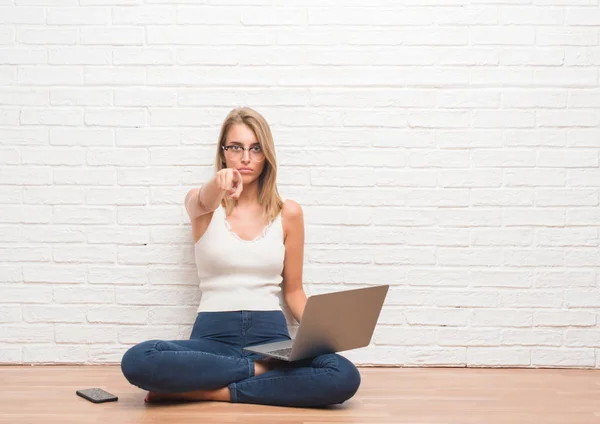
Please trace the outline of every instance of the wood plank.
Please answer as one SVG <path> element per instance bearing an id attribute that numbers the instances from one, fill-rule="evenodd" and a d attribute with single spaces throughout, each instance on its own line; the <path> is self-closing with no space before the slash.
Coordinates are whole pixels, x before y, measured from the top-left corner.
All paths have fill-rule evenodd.
<path id="1" fill-rule="evenodd" d="M 362 383 L 357 395 L 344 404 L 325 408 L 294 408 L 212 402 L 166 402 L 154 404 L 144 404 L 145 391 L 129 384 L 122 375 L 118 365 L 99 366 L 0 366 L 0 423 L 87 423 L 94 422 L 106 424 L 135 423 L 225 423 L 242 422 L 247 423 L 338 424 L 345 423 L 384 424 L 393 423 L 454 424 L 487 423 L 600 424 L 600 370 L 558 369 L 414 368 L 361 368 Z M 76 389 L 100 387 L 118 396 L 119 402 L 94 404 L 75 395 Z"/>

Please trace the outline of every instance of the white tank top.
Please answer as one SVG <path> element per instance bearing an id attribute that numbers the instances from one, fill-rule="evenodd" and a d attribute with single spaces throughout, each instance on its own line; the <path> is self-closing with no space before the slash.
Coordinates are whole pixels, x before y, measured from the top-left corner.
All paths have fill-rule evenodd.
<path id="1" fill-rule="evenodd" d="M 285 253 L 281 213 L 264 228 L 262 233 L 253 240 L 242 239 L 232 230 L 226 219 L 225 209 L 220 205 L 215 210 L 207 229 L 200 239 L 193 245 L 201 293 L 200 302 L 197 311 L 272 310 L 282 310 L 281 291 L 282 275 Z"/>

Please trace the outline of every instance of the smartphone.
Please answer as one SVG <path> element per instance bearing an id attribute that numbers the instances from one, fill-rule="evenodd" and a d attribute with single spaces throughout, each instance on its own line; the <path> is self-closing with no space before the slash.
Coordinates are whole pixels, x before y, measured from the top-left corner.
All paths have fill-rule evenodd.
<path id="1" fill-rule="evenodd" d="M 102 389 L 98 388 L 91 388 L 87 389 L 77 390 L 76 394 L 94 403 L 101 403 L 106 402 L 117 401 L 118 397 Z"/>

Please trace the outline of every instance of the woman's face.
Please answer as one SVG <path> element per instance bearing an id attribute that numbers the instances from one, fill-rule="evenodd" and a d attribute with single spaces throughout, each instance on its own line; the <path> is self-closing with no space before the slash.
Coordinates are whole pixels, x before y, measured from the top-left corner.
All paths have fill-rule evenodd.
<path id="1" fill-rule="evenodd" d="M 243 124 L 234 124 L 229 130 L 226 136 L 224 146 L 239 146 L 230 148 L 223 152 L 227 168 L 234 168 L 239 170 L 243 178 L 243 183 L 247 184 L 257 179 L 261 174 L 265 165 L 264 154 L 254 133 L 250 128 Z"/>

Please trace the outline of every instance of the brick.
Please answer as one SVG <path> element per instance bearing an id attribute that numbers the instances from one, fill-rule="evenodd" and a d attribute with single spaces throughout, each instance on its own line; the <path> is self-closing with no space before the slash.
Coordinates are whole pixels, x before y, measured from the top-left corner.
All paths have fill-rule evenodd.
<path id="1" fill-rule="evenodd" d="M 241 11 L 241 22 L 245 25 L 306 25 L 308 22 L 308 14 L 305 8 L 295 7 L 272 7 L 267 15 L 259 9 L 255 8 L 246 8 Z M 225 10 L 221 13 L 226 16 L 217 16 L 218 22 L 225 19 L 229 20 L 221 23 L 235 23 L 239 18 L 230 10 Z M 185 8 L 179 10 L 185 14 L 189 9 Z M 213 17 L 211 13 L 207 18 Z M 202 22 L 206 22 L 205 17 Z M 213 23 L 212 20 L 207 23 Z"/>
<path id="2" fill-rule="evenodd" d="M 53 170 L 54 180 L 54 184 L 75 185 L 114 185 L 117 181 L 117 174 L 116 170 L 108 169 L 93 169 L 89 168 L 75 169 L 68 169 L 58 168 Z M 84 208 L 75 208 L 81 212 Z"/>
<path id="3" fill-rule="evenodd" d="M 528 189 L 510 189 L 500 188 L 498 189 L 471 189 L 471 204 L 474 206 L 528 206 L 534 204 L 534 194 Z"/>
<path id="4" fill-rule="evenodd" d="M 531 287 L 534 276 L 534 272 L 526 270 L 513 271 L 497 269 L 497 270 L 491 269 L 493 270 L 471 270 L 469 277 L 469 285 L 472 287 L 522 287 L 520 288 Z"/>
<path id="5" fill-rule="evenodd" d="M 67 263 L 71 262 L 88 263 L 114 263 L 116 256 L 115 251 L 116 249 L 112 246 L 74 245 L 76 246 L 66 245 L 58 245 L 52 247 L 52 254 L 55 262 L 63 262 Z"/>
<path id="6" fill-rule="evenodd" d="M 600 241 L 597 229 L 591 228 L 584 228 L 566 229 L 560 228 L 558 229 L 540 229 L 538 232 L 538 244 L 541 246 L 599 246 Z"/>
<path id="7" fill-rule="evenodd" d="M 169 264 L 173 265 L 182 263 L 184 256 L 181 248 L 176 246 L 166 246 L 150 245 L 148 246 L 119 246 L 117 257 L 118 263 L 122 264 L 131 265 Z"/>
<path id="8" fill-rule="evenodd" d="M 132 185 L 137 186 L 174 185 L 178 183 L 180 179 L 179 175 L 171 169 L 153 167 L 155 168 L 133 169 L 122 168 L 118 170 L 118 184 L 126 186 Z"/>
<path id="9" fill-rule="evenodd" d="M 586 271 L 584 270 L 578 271 L 568 270 L 552 271 L 539 271 L 535 277 L 535 287 L 542 288 L 557 288 L 580 287 L 591 287 L 595 286 L 595 277 L 594 272 L 590 270 Z"/>
<path id="10" fill-rule="evenodd" d="M 406 322 L 411 325 L 432 326 L 441 326 L 445 327 L 452 326 L 467 326 L 469 313 L 468 310 L 436 308 L 424 308 L 422 309 L 410 309 L 405 312 Z"/>
<path id="11" fill-rule="evenodd" d="M 82 306 L 50 305 L 23 305 L 23 318 L 25 322 L 36 323 L 59 323 L 63 322 L 74 323 L 79 323 L 84 321 L 86 308 Z"/>
<path id="12" fill-rule="evenodd" d="M 536 206 L 597 206 L 599 201 L 599 193 L 597 190 L 589 189 L 539 189 L 535 191 Z"/>
<path id="13" fill-rule="evenodd" d="M 478 310 L 473 310 L 469 323 L 474 327 L 531 327 L 533 320 L 533 312 L 514 309 L 499 309 L 489 310 L 484 309 Z"/>
<path id="14" fill-rule="evenodd" d="M 566 214 L 564 208 L 506 208 L 501 211 L 503 212 L 502 221 L 505 226 L 530 226 L 534 227 L 539 226 L 564 226 Z"/>
<path id="15" fill-rule="evenodd" d="M 0 167 L 0 184 L 5 185 L 48 185 L 52 183 L 52 175 L 50 167 L 32 167 L 20 166 L 15 168 L 5 167 Z"/>
<path id="16" fill-rule="evenodd" d="M 573 248 L 575 247 L 565 249 L 565 265 L 569 267 L 581 267 L 600 266 L 600 257 L 598 254 L 598 247 L 587 247 Z"/>
<path id="17" fill-rule="evenodd" d="M 405 230 L 397 227 L 379 227 L 346 226 L 341 232 L 337 226 L 323 225 L 311 225 L 306 228 L 305 240 L 307 244 L 399 244 L 403 244 L 405 240 Z M 153 236 L 153 240 L 161 242 L 166 242 L 165 238 L 174 233 L 172 229 L 157 237 Z M 178 241 L 189 242 L 190 236 L 186 233 L 176 239 Z M 153 230 L 153 235 L 158 232 L 161 230 Z"/>
<path id="18" fill-rule="evenodd" d="M 501 340 L 501 334 L 494 329 L 488 329 L 462 328 L 458 329 L 452 328 L 442 328 L 438 330 L 437 339 L 439 346 L 465 346 L 469 347 L 474 346 L 495 346 L 500 344 Z"/>
<path id="19" fill-rule="evenodd" d="M 89 148 L 87 151 L 87 164 L 91 166 L 113 166 L 126 167 L 147 166 L 149 162 L 148 157 L 148 151 L 137 149 L 124 149 L 94 148 Z"/>
<path id="20" fill-rule="evenodd" d="M 521 308 L 558 308 L 562 307 L 564 295 L 563 290 L 513 290 L 509 292 L 500 292 L 498 299 L 498 306 L 502 307 Z"/>
<path id="21" fill-rule="evenodd" d="M 93 344 L 104 343 L 109 344 L 114 342 L 117 338 L 117 334 L 118 328 L 114 326 L 88 325 L 56 324 L 55 329 L 55 333 L 56 343 L 83 344 Z"/>
<path id="22" fill-rule="evenodd" d="M 78 34 L 76 28 L 64 28 L 26 27 L 24 28 L 16 28 L 16 40 L 18 43 L 38 45 L 75 45 L 78 41 Z"/>
<path id="23" fill-rule="evenodd" d="M 142 45 L 144 42 L 144 29 L 141 27 L 115 27 L 104 27 L 100 28 L 88 27 L 81 28 L 80 32 L 81 44 L 84 45 L 110 45 L 117 46 Z"/>
<path id="24" fill-rule="evenodd" d="M 134 225 L 139 224 L 140 220 L 147 225 L 158 225 L 179 224 L 181 220 L 182 211 L 180 207 L 174 206 L 154 206 L 150 208 L 134 206 L 119 206 L 117 209 L 117 223 L 120 225 Z"/>
<path id="25" fill-rule="evenodd" d="M 498 187 L 501 185 L 502 175 L 500 171 L 492 170 L 454 170 L 450 171 L 439 171 L 439 177 L 440 185 L 447 188 L 460 187 L 470 187 L 474 188 L 487 187 Z"/>
<path id="26" fill-rule="evenodd" d="M 106 48 L 92 47 L 86 46 L 88 47 L 69 47 L 51 48 L 49 51 L 49 56 L 48 63 L 52 65 L 109 65 L 111 62 L 111 54 L 110 50 Z"/>
<path id="27" fill-rule="evenodd" d="M 185 324 L 189 325 L 192 324 L 197 312 L 197 307 L 181 307 L 154 307 L 149 312 L 148 322 L 151 324 Z M 127 308 L 132 308 L 128 306 Z"/>
<path id="28" fill-rule="evenodd" d="M 377 207 L 373 212 L 372 223 L 376 225 L 397 226 L 412 226 L 416 227 L 431 226 L 435 224 L 436 214 L 435 216 L 435 211 L 422 209 L 412 209 L 396 207 L 397 208 L 383 207 Z"/>
<path id="29" fill-rule="evenodd" d="M 88 346 L 84 345 L 57 345 L 47 344 L 45 345 L 38 343 L 23 347 L 23 363 L 41 363 L 45 364 L 62 363 L 78 363 L 82 364 L 87 362 L 88 354 Z"/>
<path id="30" fill-rule="evenodd" d="M 21 188 L 16 186 L 5 186 L 0 188 L 0 204 L 14 204 L 21 203 L 22 199 Z"/>
<path id="31" fill-rule="evenodd" d="M 484 45 L 488 46 L 495 45 L 531 45 L 535 43 L 536 37 L 536 33 L 534 28 L 522 27 L 517 26 L 509 28 L 505 27 L 489 28 L 473 28 L 470 34 L 470 40 L 472 45 Z"/>
<path id="32" fill-rule="evenodd" d="M 566 224 L 569 226 L 581 226 L 598 225 L 600 222 L 600 211 L 596 208 L 576 208 L 567 210 Z"/>
<path id="33" fill-rule="evenodd" d="M 533 326 L 552 327 L 593 327 L 596 323 L 596 317 L 594 313 L 585 311 L 566 310 L 558 310 L 554 311 L 534 311 L 533 316 Z M 571 334 L 566 333 L 565 338 Z"/>
<path id="34" fill-rule="evenodd" d="M 400 345 L 404 346 L 419 345 L 430 345 L 435 343 L 436 334 L 434 329 L 420 328 L 399 328 L 396 326 L 388 326 L 380 325 L 376 327 L 373 337 L 375 343 L 381 345 Z"/>
<path id="35" fill-rule="evenodd" d="M 138 5 L 134 8 L 130 7 L 114 7 L 112 10 L 112 18 L 113 24 L 120 25 L 157 25 L 172 24 L 176 23 L 177 16 L 176 13 L 177 10 L 176 5 L 163 5 L 157 6 L 143 4 L 145 5 Z"/>
<path id="36" fill-rule="evenodd" d="M 55 206 L 53 213 L 53 222 L 65 224 L 111 224 L 115 222 L 114 212 L 113 212 L 112 208 L 71 206 Z"/>
<path id="37" fill-rule="evenodd" d="M 546 348 L 531 348 L 531 366 L 539 366 L 541 365 L 561 368 L 568 367 L 573 367 L 577 368 L 594 366 L 595 362 L 594 349 L 556 348 Z"/>
<path id="38" fill-rule="evenodd" d="M 113 289 L 111 288 L 74 287 L 53 287 L 53 297 L 55 302 L 62 304 L 70 304 L 77 303 L 92 304 L 113 303 L 115 298 Z"/>
<path id="39" fill-rule="evenodd" d="M 87 188 L 85 194 L 85 200 L 88 205 L 134 205 L 139 206 L 148 204 L 148 197 L 147 190 L 142 188 L 126 187 L 122 187 L 117 189 L 113 188 Z"/>
<path id="40" fill-rule="evenodd" d="M 372 223 L 374 219 L 372 210 L 366 209 L 358 209 L 347 215 L 344 213 L 345 209 L 344 207 L 335 207 L 307 206 L 303 208 L 304 220 L 317 224 L 332 225 L 368 225 Z"/>
<path id="41" fill-rule="evenodd" d="M 532 170 L 511 169 L 504 171 L 502 178 L 505 186 L 510 187 L 548 187 L 557 186 L 564 187 L 566 182 L 566 173 L 564 169 L 543 169 L 545 170 L 536 169 Z"/>
<path id="42" fill-rule="evenodd" d="M 142 109 L 117 109 L 109 110 L 105 108 L 101 110 L 87 110 L 85 113 L 85 124 L 90 126 L 131 127 L 135 127 L 144 126 L 146 122 L 146 112 Z"/>
<path id="43" fill-rule="evenodd" d="M 21 262 L 25 261 L 42 262 L 46 262 L 50 260 L 50 247 L 2 247 L 0 249 L 0 256 L 3 260 L 3 262 Z"/>
<path id="44" fill-rule="evenodd" d="M 596 169 L 573 169 L 568 171 L 567 178 L 567 187 L 600 187 L 600 171 Z"/>
<path id="45" fill-rule="evenodd" d="M 563 333 L 562 329 L 505 329 L 502 334 L 502 345 L 541 346 L 562 346 Z"/>
<path id="46" fill-rule="evenodd" d="M 497 294 L 491 291 L 458 289 L 444 289 L 435 293 L 434 299 L 434 303 L 436 306 L 457 308 L 474 307 L 486 307 L 488 308 L 497 306 Z"/>
<path id="47" fill-rule="evenodd" d="M 506 367 L 511 366 L 522 367 L 531 365 L 531 354 L 530 349 L 526 348 L 500 347 L 468 347 L 467 352 L 467 363 L 469 367 L 478 367 L 501 366 Z"/>
<path id="48" fill-rule="evenodd" d="M 46 342 L 51 343 L 54 341 L 54 327 L 50 324 L 37 324 L 34 323 L 30 324 L 9 324 L 0 326 L 0 342 L 21 343 L 42 343 Z"/>
<path id="49" fill-rule="evenodd" d="M 0 364 L 18 364 L 22 363 L 22 346 L 16 345 L 13 343 L 0 344 Z"/>
<path id="50" fill-rule="evenodd" d="M 506 168 L 507 167 L 534 167 L 536 163 L 536 152 L 531 150 L 512 150 L 504 149 L 502 150 L 490 149 L 478 150 L 472 152 L 471 161 L 473 167 L 483 168 L 498 167 Z"/>
<path id="51" fill-rule="evenodd" d="M 477 229 L 471 231 L 471 244 L 474 246 L 527 246 L 532 245 L 534 238 L 534 232 L 530 229 L 520 229 L 496 228 L 494 229 Z M 500 227 L 499 223 L 496 227 Z"/>
<path id="52" fill-rule="evenodd" d="M 556 128 L 551 130 L 540 128 L 533 129 L 508 129 L 504 134 L 503 138 L 505 146 L 516 147 L 527 147 L 536 146 L 551 147 L 564 146 L 566 143 L 566 133 L 558 131 Z M 522 94 L 520 97 L 523 98 Z"/>
<path id="53" fill-rule="evenodd" d="M 153 287 L 149 288 L 143 287 L 117 287 L 115 290 L 115 303 L 125 305 L 198 305 L 201 295 L 196 288 L 183 288 L 179 287 L 159 288 Z"/>
<path id="54" fill-rule="evenodd" d="M 597 45 L 598 41 L 598 33 L 591 28 L 583 28 L 579 27 L 567 30 L 566 28 L 558 27 L 548 27 L 550 28 L 541 27 L 536 29 L 536 43 L 541 46 L 588 46 Z"/>
<path id="55" fill-rule="evenodd" d="M 23 190 L 23 202 L 26 204 L 37 205 L 44 204 L 75 205 L 80 204 L 84 202 L 83 189 L 76 187 L 25 187 Z M 41 159 L 44 155 L 37 156 Z M 58 158 L 58 154 L 53 157 Z"/>
<path id="56" fill-rule="evenodd" d="M 504 256 L 506 265 L 510 266 L 527 267 L 550 266 L 565 266 L 565 255 L 563 250 L 555 249 L 506 249 Z"/>
<path id="57" fill-rule="evenodd" d="M 88 282 L 91 284 L 103 284 L 126 285 L 141 285 L 147 283 L 149 279 L 149 269 L 145 266 L 112 266 L 108 265 L 103 267 L 90 265 L 88 275 Z"/>
<path id="58" fill-rule="evenodd" d="M 143 324 L 147 322 L 149 312 L 149 308 L 140 306 L 133 306 L 129 305 L 125 307 L 121 306 L 114 306 L 92 306 L 88 308 L 86 317 L 89 323 L 120 324 Z"/>
<path id="59" fill-rule="evenodd" d="M 410 269 L 408 272 L 406 277 L 408 285 L 415 286 L 452 287 L 466 287 L 468 284 L 468 271 L 466 270 L 442 269 L 444 268 L 434 267 L 436 268 L 420 269 Z"/>
<path id="60" fill-rule="evenodd" d="M 27 283 L 52 283 L 67 284 L 65 283 L 78 284 L 85 283 L 87 279 L 87 274 L 86 267 L 82 266 L 51 264 L 47 265 L 45 264 L 25 263 L 23 266 L 23 281 Z"/>
<path id="61" fill-rule="evenodd" d="M 57 7 L 47 9 L 47 23 L 53 25 L 105 25 L 110 24 L 110 20 L 111 12 L 109 8 L 95 7 Z"/>
<path id="62" fill-rule="evenodd" d="M 121 325 L 115 328 L 118 332 L 117 338 L 119 343 L 128 344 L 134 344 L 149 340 L 178 340 L 189 339 L 189 330 L 186 326 L 170 325 L 164 325 L 164 324 L 159 327 L 153 326 L 145 326 Z M 115 340 L 114 336 L 111 341 Z"/>
<path id="63" fill-rule="evenodd" d="M 483 248 L 477 249 L 473 248 L 451 247 L 438 248 L 437 255 L 437 260 L 439 265 L 458 266 L 493 266 L 491 265 L 499 266 L 503 260 L 502 250 L 494 248 Z"/>
<path id="64" fill-rule="evenodd" d="M 406 229 L 399 228 L 395 231 L 402 231 L 406 239 L 406 244 L 414 246 L 469 246 L 469 233 L 468 229 L 460 229 L 456 228 L 448 229 L 432 229 L 419 227 L 417 228 Z M 395 238 L 397 242 L 402 239 L 398 237 Z M 393 228 L 388 229 L 393 231 Z"/>
<path id="65" fill-rule="evenodd" d="M 501 225 L 501 210 L 485 209 L 438 209 L 437 214 L 437 222 L 440 227 L 485 227 L 490 226 L 497 227 Z"/>
<path id="66" fill-rule="evenodd" d="M 50 128 L 50 145 L 87 146 L 112 146 L 114 142 L 114 135 L 112 129 L 86 128 Z M 71 102 L 79 102 L 79 95 L 84 96 L 86 93 L 80 93 L 75 100 L 72 96 L 70 101 Z"/>
<path id="67" fill-rule="evenodd" d="M 21 305 L 0 305 L 0 323 L 17 323 L 22 321 L 22 310 Z"/>

